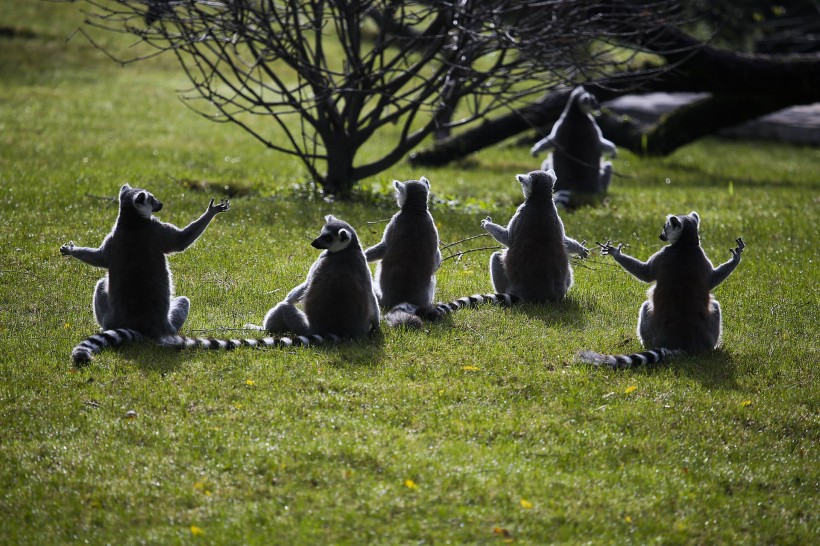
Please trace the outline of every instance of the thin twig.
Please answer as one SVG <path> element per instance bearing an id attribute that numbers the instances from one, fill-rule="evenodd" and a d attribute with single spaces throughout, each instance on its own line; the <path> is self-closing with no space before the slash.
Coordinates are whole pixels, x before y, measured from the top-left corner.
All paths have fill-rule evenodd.
<path id="1" fill-rule="evenodd" d="M 482 237 L 489 236 L 489 232 L 476 235 L 472 236 L 450 243 L 444 245 L 440 245 L 440 250 L 443 250 L 455 245 L 471 240 Z"/>
<path id="2" fill-rule="evenodd" d="M 106 201 L 110 203 L 114 203 L 117 202 L 117 197 L 107 196 L 101 196 L 88 193 L 85 193 L 84 196 L 89 198 Z"/>
<path id="3" fill-rule="evenodd" d="M 441 259 L 442 263 L 447 260 L 453 258 L 459 258 L 464 255 L 469 253 L 488 250 L 497 250 L 503 248 L 499 245 L 495 246 L 492 246 L 476 248 L 458 252 L 450 255 Z"/>

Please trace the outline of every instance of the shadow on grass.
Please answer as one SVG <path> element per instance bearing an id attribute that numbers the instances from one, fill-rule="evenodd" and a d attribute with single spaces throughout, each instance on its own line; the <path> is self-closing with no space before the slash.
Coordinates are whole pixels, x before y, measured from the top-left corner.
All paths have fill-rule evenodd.
<path id="1" fill-rule="evenodd" d="M 712 389 L 719 389 L 734 390 L 738 388 L 736 377 L 736 365 L 731 355 L 722 349 L 718 349 L 707 353 L 683 356 L 673 361 L 671 365 L 677 373 L 696 380 L 706 387 Z"/>
<path id="2" fill-rule="evenodd" d="M 671 369 L 678 375 L 687 377 L 698 381 L 705 387 L 711 389 L 736 390 L 738 386 L 736 379 L 736 366 L 731 355 L 722 349 L 718 349 L 707 353 L 678 356 L 669 361 L 654 365 L 650 367 L 639 367 L 626 371 L 626 373 L 650 374 L 667 369 Z"/>
<path id="3" fill-rule="evenodd" d="M 547 326 L 558 324 L 569 327 L 582 328 L 586 323 L 586 314 L 591 310 L 585 307 L 585 302 L 580 301 L 571 296 L 569 296 L 557 302 L 539 304 L 533 303 L 521 303 L 510 308 L 511 312 L 525 315 L 530 318 L 540 320 Z"/>

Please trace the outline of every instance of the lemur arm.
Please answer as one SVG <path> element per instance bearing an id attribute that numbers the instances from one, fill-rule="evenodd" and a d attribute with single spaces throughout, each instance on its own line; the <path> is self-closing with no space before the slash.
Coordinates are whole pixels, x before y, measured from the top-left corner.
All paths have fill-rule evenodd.
<path id="1" fill-rule="evenodd" d="M 442 260 L 441 253 L 439 249 L 437 249 L 434 258 L 434 266 L 435 264 L 434 270 L 438 270 L 442 262 Z"/>
<path id="2" fill-rule="evenodd" d="M 383 240 L 375 245 L 369 248 L 364 251 L 365 255 L 367 261 L 370 262 L 382 259 L 386 253 L 387 249 L 387 243 Z"/>
<path id="3" fill-rule="evenodd" d="M 551 149 L 555 147 L 555 143 L 553 139 L 554 135 L 551 133 L 539 141 L 532 147 L 530 151 L 531 155 L 535 156 L 540 152 Z"/>
<path id="4" fill-rule="evenodd" d="M 617 156 L 617 149 L 614 143 L 601 136 L 600 139 L 600 143 L 602 147 L 604 153 L 609 153 L 613 158 Z"/>
<path id="5" fill-rule="evenodd" d="M 714 269 L 712 272 L 710 283 L 710 290 L 713 289 L 726 279 L 734 270 L 740 262 L 742 252 L 745 247 L 745 245 L 741 237 L 736 239 L 737 247 L 734 249 L 730 249 L 732 256 L 728 261 Z"/>
<path id="6" fill-rule="evenodd" d="M 645 263 L 621 252 L 622 244 L 620 244 L 616 247 L 607 242 L 606 244 L 597 243 L 601 248 L 603 254 L 609 254 L 628 272 L 643 282 L 653 282 L 656 278 L 656 274 L 654 264 L 655 255 Z"/>
<path id="7" fill-rule="evenodd" d="M 508 229 L 492 222 L 491 218 L 489 216 L 481 221 L 481 227 L 485 229 L 496 241 L 508 247 L 510 246 L 510 235 Z"/>
<path id="8" fill-rule="evenodd" d="M 106 244 L 108 240 L 107 237 L 100 248 L 81 247 L 75 246 L 73 240 L 61 246 L 60 251 L 62 255 L 71 256 L 95 267 L 108 268 L 108 256 L 106 250 Z"/>
<path id="9" fill-rule="evenodd" d="M 576 254 L 583 258 L 587 258 L 589 250 L 581 243 L 569 237 L 564 236 L 564 245 L 568 252 Z"/>
<path id="10" fill-rule="evenodd" d="M 314 272 L 323 258 L 321 255 L 311 266 L 306 277 L 306 280 L 292 289 L 286 296 L 284 301 L 295 305 L 302 300 L 310 284 Z"/>
<path id="11" fill-rule="evenodd" d="M 228 211 L 230 206 L 228 200 L 222 199 L 219 204 L 214 205 L 214 200 L 211 199 L 207 209 L 200 217 L 181 230 L 170 224 L 163 224 L 166 235 L 165 239 L 166 243 L 165 252 L 180 252 L 186 249 L 200 237 L 211 221 L 217 214 Z"/>

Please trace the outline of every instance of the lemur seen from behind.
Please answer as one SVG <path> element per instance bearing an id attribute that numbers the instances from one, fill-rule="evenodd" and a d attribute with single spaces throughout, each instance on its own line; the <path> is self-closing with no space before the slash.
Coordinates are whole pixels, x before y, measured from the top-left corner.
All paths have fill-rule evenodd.
<path id="1" fill-rule="evenodd" d="M 518 208 L 506 227 L 493 223 L 489 217 L 481 222 L 481 226 L 497 241 L 508 248 L 491 255 L 489 271 L 495 294 L 478 294 L 443 303 L 436 304 L 430 308 L 414 310 L 418 316 L 434 320 L 459 309 L 485 303 L 508 306 L 520 301 L 538 303 L 553 302 L 563 299 L 573 282 L 572 270 L 569 259 L 569 252 L 585 258 L 589 251 L 579 242 L 565 235 L 564 227 L 552 198 L 552 193 L 556 178 L 554 171 L 534 171 L 527 174 L 516 175 L 526 200 Z"/>
<path id="2" fill-rule="evenodd" d="M 367 261 L 379 261 L 375 274 L 374 289 L 382 307 L 391 309 L 385 316 L 386 322 L 392 326 L 404 325 L 418 328 L 422 320 L 411 310 L 428 307 L 432 304 L 436 285 L 435 273 L 441 263 L 438 232 L 428 206 L 430 183 L 423 175 L 418 181 L 412 180 L 405 182 L 393 181 L 400 210 L 390 220 L 379 243 L 365 250 Z"/>
<path id="3" fill-rule="evenodd" d="M 310 268 L 305 281 L 291 290 L 284 300 L 269 310 L 261 326 L 248 325 L 248 327 L 266 330 L 270 332 L 291 332 L 301 336 L 317 335 L 350 338 L 361 337 L 379 329 L 379 307 L 373 288 L 370 272 L 356 232 L 349 224 L 328 214 L 320 234 L 311 244 L 315 248 L 324 250 Z M 303 311 L 295 306 L 302 302 Z"/>
<path id="4" fill-rule="evenodd" d="M 601 245 L 603 253 L 611 255 L 623 268 L 641 281 L 656 283 L 648 291 L 648 298 L 641 306 L 638 319 L 637 334 L 644 347 L 651 350 L 629 355 L 603 355 L 590 350 L 578 354 L 581 361 L 620 368 L 657 363 L 680 352 L 694 353 L 712 350 L 719 346 L 722 332 L 721 308 L 711 291 L 729 276 L 740 262 L 745 245 L 741 237 L 736 239 L 737 247 L 730 250 L 732 258 L 715 269 L 701 247 L 698 233 L 700 218 L 696 212 L 683 216 L 669 215 L 659 238 L 669 243 L 644 263 L 622 252 L 622 245 L 614 246 L 608 242 Z"/>
<path id="5" fill-rule="evenodd" d="M 554 198 L 557 203 L 572 207 L 582 203 L 587 196 L 606 193 L 610 184 L 613 171 L 611 162 L 601 162 L 602 155 L 607 152 L 614 158 L 617 152 L 614 143 L 604 138 L 592 114 L 599 108 L 597 101 L 594 96 L 579 86 L 573 90 L 559 119 L 554 125 L 550 134 L 535 144 L 531 149 L 532 156 L 546 150 L 552 150 L 542 165 L 543 170 L 553 169 L 558 179 L 555 188 L 556 193 Z"/>

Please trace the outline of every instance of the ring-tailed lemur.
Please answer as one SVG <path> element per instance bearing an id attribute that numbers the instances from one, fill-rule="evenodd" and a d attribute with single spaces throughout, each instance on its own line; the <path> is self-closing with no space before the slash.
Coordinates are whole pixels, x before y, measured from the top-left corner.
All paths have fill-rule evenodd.
<path id="1" fill-rule="evenodd" d="M 173 297 L 173 284 L 166 254 L 183 251 L 196 241 L 216 215 L 229 210 L 229 201 L 223 200 L 215 206 L 213 198 L 203 215 L 183 229 L 159 220 L 152 214 L 162 209 L 162 204 L 148 191 L 124 184 L 119 191 L 119 213 L 114 226 L 99 248 L 78 247 L 72 242 L 62 246 L 59 251 L 64 255 L 72 256 L 93 266 L 107 268 L 107 275 L 96 284 L 93 299 L 93 309 L 96 320 L 104 332 L 92 336 L 75 347 L 72 354 L 75 363 L 79 364 L 89 361 L 93 355 L 108 346 L 113 346 L 147 337 L 155 340 L 166 339 L 177 334 L 189 314 L 190 302 L 187 297 Z"/>
<path id="2" fill-rule="evenodd" d="M 603 136 L 592 115 L 599 107 L 596 98 L 580 86 L 573 90 L 561 115 L 549 135 L 536 143 L 531 149 L 531 154 L 536 155 L 543 150 L 552 150 L 542 165 L 543 170 L 553 169 L 559 179 L 555 187 L 556 193 L 554 197 L 557 203 L 567 206 L 574 206 L 583 202 L 586 195 L 607 193 L 613 170 L 611 162 L 600 163 L 603 153 L 609 153 L 614 158 L 617 153 L 615 145 Z"/>
<path id="3" fill-rule="evenodd" d="M 370 271 L 355 231 L 349 224 L 328 215 L 320 234 L 311 244 L 315 248 L 324 250 L 310 268 L 305 281 L 291 290 L 284 300 L 269 310 L 261 326 L 247 325 L 250 327 L 275 332 L 292 332 L 301 336 L 333 334 L 338 337 L 353 338 L 365 336 L 372 330 L 379 330 L 379 307 L 373 288 Z M 303 305 L 303 311 L 295 307 L 300 301 Z"/>
<path id="4" fill-rule="evenodd" d="M 657 281 L 648 291 L 648 298 L 641 306 L 638 319 L 637 334 L 642 344 L 651 350 L 630 355 L 604 355 L 591 351 L 579 353 L 579 360 L 599 365 L 604 364 L 617 368 L 625 368 L 656 363 L 680 352 L 700 352 L 712 350 L 720 344 L 722 330 L 720 305 L 710 292 L 729 276 L 740 262 L 745 245 L 741 237 L 736 239 L 737 247 L 731 250 L 731 259 L 715 269 L 700 246 L 698 231 L 700 219 L 696 211 L 684 216 L 669 215 L 659 239 L 670 243 L 644 263 L 623 253 L 620 246 L 612 246 L 609 242 L 601 245 L 603 253 L 611 255 L 621 266 L 638 279 L 645 282 Z"/>
<path id="5" fill-rule="evenodd" d="M 365 250 L 367 262 L 380 260 L 375 273 L 374 290 L 381 306 L 392 309 L 383 317 L 389 325 L 419 327 L 422 321 L 415 315 L 404 312 L 404 307 L 408 305 L 414 308 L 426 308 L 432 304 L 436 283 L 435 273 L 441 263 L 438 232 L 428 208 L 430 183 L 423 175 L 418 181 L 412 180 L 403 183 L 397 180 L 393 182 L 400 211 L 395 214 L 385 228 L 381 242 Z"/>
<path id="6" fill-rule="evenodd" d="M 558 301 L 565 296 L 573 281 L 573 277 L 568 253 L 575 253 L 585 258 L 589 251 L 579 242 L 565 235 L 564 227 L 552 198 L 552 193 L 556 178 L 555 172 L 551 171 L 534 171 L 525 175 L 521 174 L 516 177 L 522 188 L 525 198 L 505 228 L 492 222 L 489 217 L 480 224 L 491 236 L 507 248 L 492 255 L 490 261 L 490 273 L 495 292 L 510 294 L 528 302 Z"/>
<path id="7" fill-rule="evenodd" d="M 414 313 L 423 319 L 436 320 L 459 309 L 485 303 L 509 306 L 519 301 L 536 302 L 557 301 L 565 296 L 573 281 L 568 252 L 574 253 L 586 258 L 588 250 L 579 242 L 566 236 L 563 225 L 552 198 L 552 189 L 555 182 L 555 174 L 551 171 L 535 171 L 516 176 L 523 189 L 525 201 L 517 210 L 506 227 L 494 224 L 489 217 L 481 222 L 482 227 L 494 238 L 508 248 L 492 255 L 490 261 L 490 275 L 496 293 L 464 297 L 447 303 L 438 303 L 430 307 L 413 309 L 408 306 L 401 311 Z"/>

